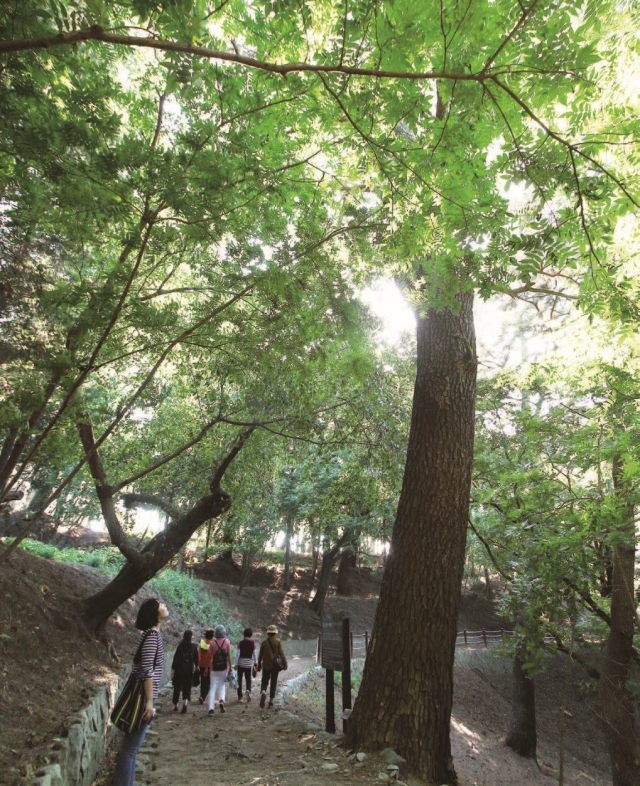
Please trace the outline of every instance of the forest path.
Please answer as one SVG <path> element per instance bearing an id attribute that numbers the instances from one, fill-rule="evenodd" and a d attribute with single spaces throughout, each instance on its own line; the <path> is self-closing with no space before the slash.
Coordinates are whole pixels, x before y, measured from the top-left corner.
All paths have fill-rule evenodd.
<path id="1" fill-rule="evenodd" d="M 259 684 L 253 686 L 253 700 L 248 704 L 238 703 L 235 692 L 227 692 L 227 713 L 208 716 L 208 708 L 197 703 L 198 688 L 194 692 L 186 715 L 173 712 L 171 687 L 164 688 L 156 705 L 158 713 L 138 758 L 137 785 L 158 786 L 333 786 L 340 783 L 379 785 L 387 771 L 382 757 L 369 753 L 361 763 L 340 747 L 340 736 L 324 733 L 324 676 L 316 671 L 314 658 L 290 658 L 288 671 L 281 675 L 280 686 L 308 672 L 310 677 L 283 700 L 279 693 L 273 710 L 259 708 Z M 563 676 L 562 663 L 538 678 L 539 769 L 533 761 L 520 758 L 503 744 L 509 709 L 510 675 L 457 665 L 452 725 L 452 753 L 461 786 L 550 786 L 557 781 L 559 690 Z M 569 786 L 611 786 L 605 750 L 593 751 L 598 729 L 585 721 L 593 719 L 593 711 L 586 706 L 591 699 L 575 686 L 569 695 L 565 783 Z M 96 786 L 111 786 L 116 745 L 102 767 Z M 423 782 L 403 774 L 398 782 L 411 786 L 424 786 Z M 339 718 L 340 696 L 336 693 L 337 727 L 342 726 Z M 480 659 L 479 667 L 488 668 Z"/>
<path id="2" fill-rule="evenodd" d="M 137 781 L 155 786 L 209 786 L 213 783 L 229 786 L 278 784 L 282 786 L 331 786 L 339 782 L 372 783 L 373 777 L 367 766 L 356 769 L 347 759 L 348 753 L 337 746 L 339 742 L 337 738 L 321 730 L 318 725 L 293 715 L 284 708 L 282 698 L 277 694 L 274 709 L 259 709 L 260 685 L 254 679 L 251 703 L 238 703 L 235 689 L 227 690 L 226 712 L 222 715 L 217 706 L 213 716 L 208 716 L 208 707 L 193 700 L 198 694 L 195 688 L 186 714 L 173 712 L 171 687 L 163 690 L 156 704 L 158 714 L 140 752 Z M 313 667 L 316 663 L 314 658 L 291 658 L 287 672 L 281 674 L 281 682 L 285 683 Z"/>

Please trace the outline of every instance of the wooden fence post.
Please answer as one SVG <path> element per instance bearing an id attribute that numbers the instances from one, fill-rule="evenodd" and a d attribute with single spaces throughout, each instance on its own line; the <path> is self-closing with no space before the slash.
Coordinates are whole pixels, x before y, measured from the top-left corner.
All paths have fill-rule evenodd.
<path id="1" fill-rule="evenodd" d="M 365 658 L 368 650 L 369 640 L 369 633 L 366 629 L 364 634 L 365 638 Z"/>
<path id="2" fill-rule="evenodd" d="M 464 643 L 466 648 L 468 645 L 467 634 L 467 630 L 465 629 L 463 629 Z"/>
<path id="3" fill-rule="evenodd" d="M 349 618 L 344 618 L 343 623 L 342 635 L 343 641 L 343 658 L 342 683 L 343 733 L 347 734 L 348 726 L 348 716 L 352 707 L 351 678 L 351 659 L 352 653 L 353 637 L 349 627 Z"/>
<path id="4" fill-rule="evenodd" d="M 335 732 L 335 716 L 334 671 L 327 669 L 326 672 L 326 722 L 325 729 L 327 733 L 334 734 Z"/>
<path id="5" fill-rule="evenodd" d="M 487 641 L 486 631 L 483 627 L 482 631 L 482 635 L 484 643 L 485 648 L 489 647 L 488 646 Z"/>

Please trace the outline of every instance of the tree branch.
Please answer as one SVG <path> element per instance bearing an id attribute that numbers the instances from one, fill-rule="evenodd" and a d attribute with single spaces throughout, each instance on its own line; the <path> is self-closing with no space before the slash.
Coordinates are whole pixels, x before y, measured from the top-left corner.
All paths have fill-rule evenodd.
<path id="1" fill-rule="evenodd" d="M 126 493 L 121 495 L 126 508 L 132 508 L 141 505 L 146 505 L 160 508 L 173 520 L 178 520 L 183 513 L 169 501 L 154 494 Z"/>
<path id="2" fill-rule="evenodd" d="M 559 635 L 555 634 L 553 637 L 555 641 L 557 649 L 561 652 L 569 656 L 573 660 L 578 663 L 584 668 L 588 675 L 595 679 L 600 680 L 600 674 L 596 669 L 589 665 L 585 658 L 574 651 L 566 647 L 562 641 Z"/>
<path id="3" fill-rule="evenodd" d="M 220 418 L 217 418 L 207 423 L 195 437 L 172 452 L 153 462 L 150 466 L 136 474 L 124 480 L 118 484 L 112 487 L 114 493 L 151 473 L 160 467 L 169 462 L 202 440 L 204 437 L 213 426 L 220 422 Z"/>
<path id="4" fill-rule="evenodd" d="M 263 61 L 234 52 L 228 52 L 148 37 L 121 35 L 111 33 L 99 26 L 92 27 L 73 32 L 36 38 L 7 41 L 0 42 L 0 54 L 12 52 L 29 51 L 57 46 L 68 45 L 85 41 L 99 41 L 105 43 L 183 53 L 205 58 L 235 63 L 255 69 L 283 75 L 295 72 L 328 73 L 336 73 L 348 75 L 398 79 L 417 80 L 447 79 L 457 81 L 482 81 L 488 77 L 484 74 L 470 74 L 450 72 L 406 72 L 354 67 L 342 64 L 334 65 L 321 65 L 306 63 L 288 63 L 280 64 Z"/>

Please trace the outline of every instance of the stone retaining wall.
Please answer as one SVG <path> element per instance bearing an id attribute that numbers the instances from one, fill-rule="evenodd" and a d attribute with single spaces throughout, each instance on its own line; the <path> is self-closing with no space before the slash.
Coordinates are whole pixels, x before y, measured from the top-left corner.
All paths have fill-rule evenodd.
<path id="1" fill-rule="evenodd" d="M 90 786 L 98 770 L 101 760 L 117 731 L 110 721 L 110 715 L 115 701 L 130 672 L 129 666 L 121 675 L 115 675 L 104 685 L 100 688 L 88 706 L 79 712 L 64 738 L 55 738 L 51 743 L 49 755 L 52 763 L 38 770 L 33 778 L 23 782 L 32 786 Z M 166 652 L 161 684 L 169 682 L 173 652 Z"/>

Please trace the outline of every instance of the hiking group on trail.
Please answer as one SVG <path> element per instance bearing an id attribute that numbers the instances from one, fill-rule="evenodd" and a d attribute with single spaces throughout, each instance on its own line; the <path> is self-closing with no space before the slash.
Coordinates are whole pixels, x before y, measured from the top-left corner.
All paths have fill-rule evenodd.
<path id="1" fill-rule="evenodd" d="M 226 635 L 226 629 L 222 626 L 207 631 L 197 650 L 197 666 L 193 667 L 194 682 L 200 681 L 200 704 L 204 704 L 207 698 L 209 715 L 214 715 L 217 696 L 220 713 L 226 712 L 226 682 L 236 687 L 239 702 L 251 702 L 252 678 L 262 671 L 260 707 L 265 707 L 267 687 L 269 690 L 269 708 L 273 707 L 278 672 L 287 668 L 287 660 L 275 626 L 271 625 L 267 630 L 267 639 L 261 643 L 259 654 L 250 628 L 245 628 L 242 640 L 237 644 L 233 666 L 231 659 L 231 644 Z M 174 710 L 178 711 L 176 694 L 174 687 Z M 184 703 L 182 713 L 186 712 L 188 702 Z M 244 679 L 245 689 L 244 694 L 241 687 Z"/>
<path id="2" fill-rule="evenodd" d="M 180 695 L 183 701 L 182 712 L 186 714 L 193 686 L 200 686 L 199 704 L 203 705 L 208 701 L 208 714 L 213 716 L 217 697 L 220 713 L 226 712 L 226 682 L 237 687 L 238 702 L 251 702 L 252 678 L 262 671 L 260 705 L 264 709 L 269 689 L 269 708 L 273 707 L 279 671 L 287 669 L 287 660 L 275 625 L 267 627 L 267 639 L 261 643 L 258 655 L 251 628 L 245 628 L 243 638 L 236 646 L 235 661 L 232 665 L 231 646 L 224 625 L 206 631 L 198 647 L 192 640 L 192 631 L 186 630 L 174 654 L 171 671 L 174 711 L 178 711 Z M 158 696 L 164 663 L 164 647 L 159 628 L 168 615 L 167 608 L 155 599 L 149 599 L 142 604 L 137 616 L 136 627 L 142 631 L 133 661 L 132 671 L 116 702 L 111 718 L 115 726 L 125 733 L 114 776 L 114 786 L 134 786 L 136 758 L 155 712 L 153 702 Z M 245 685 L 244 694 L 242 690 L 243 677 Z"/>

